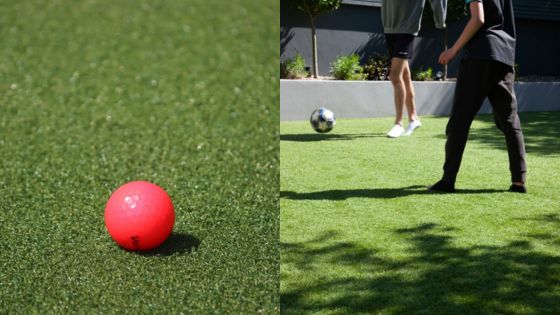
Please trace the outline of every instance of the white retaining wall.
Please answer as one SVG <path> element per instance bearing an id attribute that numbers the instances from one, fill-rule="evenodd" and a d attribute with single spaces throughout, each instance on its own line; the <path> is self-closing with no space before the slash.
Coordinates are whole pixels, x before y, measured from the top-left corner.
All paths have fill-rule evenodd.
<path id="1" fill-rule="evenodd" d="M 333 110 L 338 118 L 352 118 L 387 117 L 394 116 L 393 90 L 390 81 L 348 81 L 326 80 L 280 80 L 280 121 L 299 120 L 307 120 L 314 109 L 324 107 Z M 519 112 L 532 111 L 560 111 L 560 82 L 517 82 L 515 86 Z M 454 82 L 414 82 L 418 115 L 448 115 L 451 108 L 455 84 Z M 480 112 L 485 113 L 491 113 L 491 108 L 487 99 Z"/>

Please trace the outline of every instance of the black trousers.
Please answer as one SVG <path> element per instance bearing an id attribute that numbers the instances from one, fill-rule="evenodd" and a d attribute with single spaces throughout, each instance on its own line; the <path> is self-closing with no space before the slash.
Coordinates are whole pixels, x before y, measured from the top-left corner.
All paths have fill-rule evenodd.
<path id="1" fill-rule="evenodd" d="M 524 139 L 517 111 L 517 104 L 514 89 L 514 71 L 512 67 L 497 61 L 487 60 L 462 60 L 456 86 L 452 110 L 446 129 L 447 140 L 445 147 L 445 159 L 443 180 L 454 183 L 459 170 L 470 127 L 475 116 L 487 96 L 492 106 L 496 126 L 502 131 L 505 136 L 507 146 L 512 182 L 526 182 L 526 168 Z"/>

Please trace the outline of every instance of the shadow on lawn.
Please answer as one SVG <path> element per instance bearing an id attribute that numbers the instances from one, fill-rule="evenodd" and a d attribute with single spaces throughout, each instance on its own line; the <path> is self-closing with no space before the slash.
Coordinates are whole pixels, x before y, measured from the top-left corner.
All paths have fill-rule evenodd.
<path id="1" fill-rule="evenodd" d="M 526 238 L 501 246 L 482 246 L 456 247 L 453 236 L 453 229 L 445 228 L 433 223 L 429 223 L 408 228 L 398 229 L 393 232 L 405 238 L 410 246 L 410 253 L 406 259 L 393 260 L 359 244 L 337 240 L 338 236 L 336 232 L 328 232 L 316 239 L 300 243 L 281 243 L 282 263 L 297 271 L 305 281 L 300 282 L 296 279 L 289 279 L 282 275 L 285 288 L 281 294 L 281 309 L 283 314 L 298 314 L 326 312 L 341 314 L 364 313 L 421 314 L 560 314 L 560 257 L 532 249 L 538 239 Z M 330 268 L 336 269 L 344 268 L 333 280 L 323 275 L 311 280 L 304 275 L 313 272 L 319 275 Z"/>
<path id="2" fill-rule="evenodd" d="M 315 141 L 338 140 L 352 140 L 360 138 L 386 137 L 385 135 L 377 134 L 328 134 L 312 133 L 307 134 L 280 134 L 280 140 L 283 141 L 309 142 Z"/>
<path id="3" fill-rule="evenodd" d="M 519 113 L 525 140 L 525 144 L 527 153 L 532 154 L 547 155 L 560 154 L 560 128 L 557 127 L 560 125 L 560 113 L 554 112 L 532 112 L 528 113 Z M 469 135 L 469 141 L 484 143 L 489 145 L 494 148 L 507 150 L 503 133 L 495 127 L 493 115 L 478 115 L 477 120 L 492 124 L 484 128 L 471 129 Z M 440 135 L 441 138 L 446 138 L 445 135 Z"/>
<path id="4" fill-rule="evenodd" d="M 345 200 L 349 198 L 378 198 L 385 199 L 403 197 L 411 195 L 417 195 L 438 194 L 427 190 L 427 186 L 417 185 L 398 188 L 376 188 L 368 189 L 330 190 L 311 192 L 302 193 L 291 191 L 280 191 L 280 197 L 283 198 L 295 200 Z M 455 194 L 478 194 L 504 192 L 507 190 L 479 189 L 466 189 L 462 190 L 456 190 Z"/>
<path id="5" fill-rule="evenodd" d="M 193 250 L 197 250 L 201 243 L 199 239 L 192 235 L 184 233 L 172 233 L 166 241 L 160 246 L 153 250 L 148 252 L 140 253 L 140 255 L 147 256 L 170 256 L 174 254 L 181 254 L 189 252 Z"/>
<path id="6" fill-rule="evenodd" d="M 560 230 L 560 214 L 556 213 L 551 213 L 545 214 L 535 217 L 531 218 L 519 218 L 519 220 L 528 221 L 536 221 L 544 225 L 553 225 L 557 227 L 555 230 L 557 231 Z M 538 233 L 528 233 L 526 236 L 530 238 L 542 241 L 555 246 L 560 247 L 560 235 L 555 234 L 551 233 L 546 233 L 540 232 Z"/>

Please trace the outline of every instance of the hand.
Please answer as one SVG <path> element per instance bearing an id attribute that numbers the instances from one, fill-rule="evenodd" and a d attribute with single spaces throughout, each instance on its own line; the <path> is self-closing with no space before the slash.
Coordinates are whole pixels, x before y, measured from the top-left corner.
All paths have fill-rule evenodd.
<path id="1" fill-rule="evenodd" d="M 438 62 L 443 65 L 447 64 L 456 56 L 457 52 L 453 49 L 449 49 L 442 52 L 439 57 Z"/>

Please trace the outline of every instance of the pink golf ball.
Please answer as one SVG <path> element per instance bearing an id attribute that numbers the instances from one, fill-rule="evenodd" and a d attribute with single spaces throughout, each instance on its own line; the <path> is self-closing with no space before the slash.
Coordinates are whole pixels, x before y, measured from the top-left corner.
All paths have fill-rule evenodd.
<path id="1" fill-rule="evenodd" d="M 155 248 L 162 244 L 169 236 L 173 228 L 175 217 L 174 209 L 170 196 L 160 187 L 147 181 L 134 181 L 125 184 L 118 188 L 110 197 L 106 205 L 105 212 L 105 222 L 107 230 L 114 241 L 122 247 L 128 250 L 135 251 L 147 251 Z"/>

